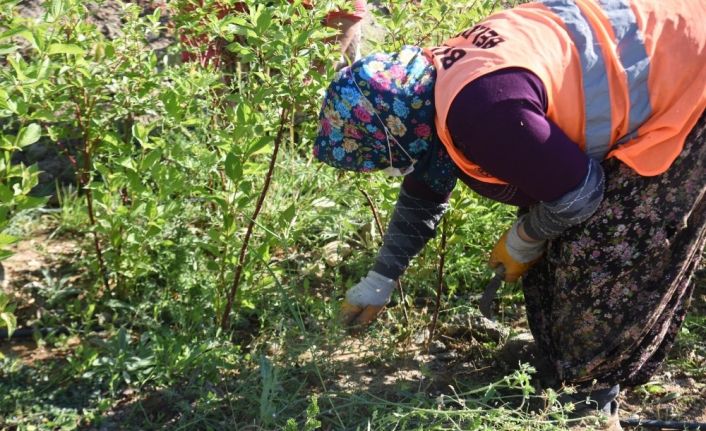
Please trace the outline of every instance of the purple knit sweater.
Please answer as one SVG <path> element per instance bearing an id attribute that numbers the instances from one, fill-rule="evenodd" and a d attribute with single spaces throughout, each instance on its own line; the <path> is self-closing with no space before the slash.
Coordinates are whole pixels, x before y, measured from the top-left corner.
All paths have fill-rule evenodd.
<path id="1" fill-rule="evenodd" d="M 524 69 L 511 68 L 497 71 L 473 81 L 458 93 L 449 110 L 447 121 L 447 126 L 455 144 L 468 159 L 479 165 L 486 171 L 509 184 L 508 186 L 483 183 L 462 173 L 457 177 L 479 194 L 501 202 L 521 206 L 525 206 L 541 201 L 550 201 L 558 198 L 576 187 L 586 176 L 589 158 L 545 114 L 547 107 L 547 97 L 544 85 L 536 75 Z M 449 197 L 432 192 L 425 184 L 414 178 L 406 177 L 403 186 L 410 195 L 429 200 L 444 201 Z"/>

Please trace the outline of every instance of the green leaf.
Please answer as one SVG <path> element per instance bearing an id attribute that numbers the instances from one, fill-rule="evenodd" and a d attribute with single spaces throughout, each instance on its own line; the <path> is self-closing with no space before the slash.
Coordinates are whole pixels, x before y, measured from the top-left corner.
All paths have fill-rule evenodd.
<path id="1" fill-rule="evenodd" d="M 0 135 L 0 150 L 2 150 L 6 152 L 11 152 L 15 149 L 10 139 L 14 140 L 16 136 L 8 135 Z M 3 170 L 5 167 L 5 161 L 0 159 L 0 163 L 2 164 Z"/>
<path id="2" fill-rule="evenodd" d="M 32 112 L 29 118 L 33 120 L 45 122 L 49 123 L 56 121 L 56 112 L 52 110 L 39 108 L 41 109 Z M 49 138 L 53 141 L 57 141 L 56 128 L 53 127 L 47 130 Z"/>
<path id="3" fill-rule="evenodd" d="M 16 209 L 19 211 L 30 209 L 38 208 L 46 204 L 48 197 L 43 197 L 23 196 L 21 200 L 18 203 Z"/>
<path id="4" fill-rule="evenodd" d="M 8 101 L 10 97 L 8 93 L 2 88 L 0 86 L 0 107 L 7 107 L 7 101 Z"/>
<path id="5" fill-rule="evenodd" d="M 12 251 L 8 250 L 0 250 L 0 261 L 1 261 L 5 260 L 14 255 L 14 254 Z"/>
<path id="6" fill-rule="evenodd" d="M 161 100 L 163 103 L 167 112 L 171 117 L 176 118 L 180 118 L 180 113 L 178 101 L 177 96 L 174 92 L 170 91 L 162 96 Z"/>
<path id="7" fill-rule="evenodd" d="M 82 56 L 85 54 L 85 50 L 77 45 L 73 44 L 50 44 L 47 50 L 47 54 L 51 55 L 58 54 L 64 54 Z"/>
<path id="8" fill-rule="evenodd" d="M 9 220 L 8 219 L 9 208 L 8 207 L 4 205 L 0 205 L 0 229 L 4 229 L 8 224 Z"/>
<path id="9" fill-rule="evenodd" d="M 142 147 L 146 149 L 151 149 L 155 146 L 150 144 L 149 134 L 150 134 L 152 127 L 150 127 L 140 123 L 135 123 L 132 127 L 132 133 L 135 139 L 139 142 Z"/>
<path id="10" fill-rule="evenodd" d="M 243 299 L 240 304 L 240 307 L 247 310 L 256 310 L 257 308 L 255 304 L 251 301 L 247 299 Z"/>
<path id="11" fill-rule="evenodd" d="M 236 226 L 234 222 L 235 222 L 235 218 L 233 214 L 229 212 L 224 212 L 223 215 L 223 226 L 224 232 L 228 235 L 232 234 L 235 230 Z"/>
<path id="12" fill-rule="evenodd" d="M 259 16 L 257 17 L 256 28 L 259 34 L 263 34 L 269 27 L 271 23 L 272 19 L 272 15 L 267 9 L 263 9 Z"/>
<path id="13" fill-rule="evenodd" d="M 36 76 L 37 81 L 38 80 L 42 80 L 47 78 L 49 73 L 49 69 L 51 64 L 51 60 L 47 57 L 40 63 Z"/>
<path id="14" fill-rule="evenodd" d="M 116 299 L 109 299 L 104 304 L 107 308 L 115 310 L 121 309 L 125 310 L 129 310 L 131 311 L 135 309 L 131 306 L 131 305 Z"/>
<path id="15" fill-rule="evenodd" d="M 35 48 L 37 48 L 37 44 L 31 31 L 27 27 L 23 26 L 17 26 L 6 31 L 0 34 L 0 41 L 9 38 L 16 36 L 21 37 L 25 39 Z"/>
<path id="16" fill-rule="evenodd" d="M 133 192 L 138 193 L 138 194 L 146 191 L 146 188 L 142 182 L 143 177 L 133 170 L 126 170 L 124 173 L 127 178 L 131 188 Z"/>
<path id="17" fill-rule="evenodd" d="M 103 142 L 114 147 L 115 149 L 120 148 L 123 144 L 122 140 L 121 139 L 116 133 L 112 132 L 107 132 L 103 137 Z"/>
<path id="18" fill-rule="evenodd" d="M 5 55 L 10 54 L 16 51 L 18 48 L 16 45 L 12 44 L 0 44 L 0 55 Z"/>
<path id="19" fill-rule="evenodd" d="M 254 155 L 267 146 L 273 139 L 272 137 L 268 136 L 262 136 L 260 139 L 249 147 L 246 152 L 246 157 L 250 158 L 250 156 Z"/>
<path id="20" fill-rule="evenodd" d="M 132 157 L 128 155 L 116 158 L 116 162 L 121 166 L 129 170 L 135 170 L 135 163 Z"/>
<path id="21" fill-rule="evenodd" d="M 144 171 L 148 171 L 152 169 L 152 168 L 157 162 L 161 160 L 162 155 L 162 151 L 158 148 L 151 151 L 146 155 L 142 161 L 140 168 Z"/>
<path id="22" fill-rule="evenodd" d="M 53 19 L 57 19 L 61 17 L 64 12 L 66 7 L 65 2 L 64 0 L 52 0 L 51 7 L 51 15 Z"/>
<path id="23" fill-rule="evenodd" d="M 296 207 L 294 203 L 293 203 L 282 212 L 280 217 L 283 222 L 287 225 L 291 223 L 294 218 L 296 214 Z"/>
<path id="24" fill-rule="evenodd" d="M 106 44 L 104 51 L 105 58 L 107 59 L 111 59 L 114 57 L 115 53 L 115 49 L 112 43 L 108 43 L 110 44 Z"/>
<path id="25" fill-rule="evenodd" d="M 248 181 L 242 181 L 239 185 L 239 189 L 247 196 L 249 196 L 252 191 L 252 182 Z"/>
<path id="26" fill-rule="evenodd" d="M 22 61 L 19 62 L 15 59 L 17 58 L 9 57 L 8 56 L 7 61 L 12 67 L 15 72 L 16 76 L 19 81 L 25 81 L 28 79 L 25 73 L 27 67 L 26 63 Z"/>
<path id="27" fill-rule="evenodd" d="M 667 391 L 663 385 L 655 383 L 648 383 L 644 385 L 644 387 L 647 392 L 651 394 L 662 394 L 666 392 Z"/>
<path id="28" fill-rule="evenodd" d="M 28 126 L 21 129 L 16 138 L 15 142 L 15 146 L 19 148 L 23 148 L 34 143 L 38 141 L 41 136 L 41 127 L 37 124 L 33 123 Z"/>
<path id="29" fill-rule="evenodd" d="M 3 247 L 15 243 L 20 239 L 17 237 L 2 233 L 0 233 L 0 247 Z"/>
<path id="30" fill-rule="evenodd" d="M 0 203 L 4 203 L 2 204 L 8 203 L 13 199 L 14 195 L 13 191 L 8 186 L 4 184 L 0 184 Z"/>
<path id="31" fill-rule="evenodd" d="M 32 34 L 36 44 L 37 49 L 40 51 L 44 51 L 46 48 L 46 29 L 40 26 L 32 28 Z"/>
<path id="32" fill-rule="evenodd" d="M 16 318 L 13 314 L 5 312 L 1 312 L 3 313 L 0 313 L 0 320 L 4 321 L 5 325 L 7 328 L 8 335 L 8 339 L 11 337 L 15 330 L 17 325 Z"/>
<path id="33" fill-rule="evenodd" d="M 334 208 L 338 205 L 334 201 L 326 197 L 321 196 L 313 201 L 312 200 L 311 206 L 318 209 L 325 209 Z"/>
<path id="34" fill-rule="evenodd" d="M 8 105 L 13 112 L 19 115 L 23 116 L 27 114 L 28 108 L 28 104 L 25 100 L 21 98 L 17 98 L 16 100 L 12 101 Z"/>
<path id="35" fill-rule="evenodd" d="M 226 158 L 225 163 L 225 171 L 227 176 L 234 182 L 239 181 L 243 174 L 242 165 L 238 157 L 233 154 L 234 153 L 229 153 Z"/>

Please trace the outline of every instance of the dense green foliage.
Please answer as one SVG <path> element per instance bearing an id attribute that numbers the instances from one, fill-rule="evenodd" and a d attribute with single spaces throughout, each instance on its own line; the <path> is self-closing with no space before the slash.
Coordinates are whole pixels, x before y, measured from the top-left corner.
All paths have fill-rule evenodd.
<path id="1" fill-rule="evenodd" d="M 37 182 L 38 168 L 9 163 L 13 152 L 36 142 L 57 147 L 75 164 L 77 188 L 59 187 L 61 211 L 37 220 L 81 244 L 86 253 L 71 266 L 81 279 L 70 282 L 47 273 L 43 289 L 34 293 L 46 305 L 36 317 L 19 326 L 68 327 L 68 334 L 50 334 L 37 342 L 63 352 L 60 358 L 27 365 L 8 356 L 0 360 L 0 421 L 21 429 L 68 429 L 127 421 L 127 427 L 211 428 L 318 429 L 324 427 L 476 429 L 549 429 L 548 415 L 530 416 L 505 402 L 504 396 L 527 398 L 534 392 L 525 367 L 493 384 L 465 382 L 468 387 L 433 398 L 418 387 L 395 388 L 395 398 L 385 399 L 360 387 L 330 389 L 342 365 L 331 358 L 333 347 L 350 339 L 335 322 L 338 298 L 368 270 L 380 240 L 364 191 L 370 196 L 384 222 L 394 203 L 399 183 L 379 175 L 360 176 L 336 172 L 315 162 L 310 154 L 321 92 L 332 76 L 338 47 L 324 41 L 335 32 L 319 25 L 326 12 L 345 2 L 322 1 L 309 11 L 298 2 L 246 0 L 249 10 L 219 18 L 212 3 L 181 0 L 143 16 L 137 4 L 124 3 L 121 34 L 110 40 L 95 27 L 85 1 L 53 0 L 45 2 L 45 14 L 36 20 L 18 15 L 18 1 L 0 1 L 0 229 L 12 228 L 12 217 L 44 204 L 46 199 L 28 196 Z M 447 238 L 444 312 L 461 313 L 475 307 L 468 298 L 479 293 L 488 275 L 483 262 L 495 236 L 512 219 L 512 210 L 458 189 L 445 222 Z M 498 6 L 492 1 L 460 2 L 389 2 L 387 13 L 376 13 L 377 24 L 389 31 L 368 41 L 366 50 L 391 50 L 406 44 L 434 44 L 475 22 Z M 431 242 L 404 280 L 405 298 L 398 298 L 372 332 L 366 365 L 382 367 L 400 358 L 399 347 L 431 321 L 429 309 L 413 299 L 434 297 L 440 244 Z M 231 61 L 219 67 L 180 62 L 181 51 L 195 49 L 180 43 L 179 34 L 198 35 L 221 44 Z M 12 303 L 0 295 L 0 325 L 15 326 Z M 156 52 L 148 42 L 156 34 L 173 35 L 173 44 Z M 268 193 L 262 194 L 275 146 L 279 148 Z M 235 293 L 228 325 L 220 329 L 230 293 Z M 255 227 L 241 262 L 240 253 L 250 223 Z M 0 247 L 15 241 L 15 236 L 0 232 Z M 519 294 L 509 292 L 505 301 L 517 302 Z"/>

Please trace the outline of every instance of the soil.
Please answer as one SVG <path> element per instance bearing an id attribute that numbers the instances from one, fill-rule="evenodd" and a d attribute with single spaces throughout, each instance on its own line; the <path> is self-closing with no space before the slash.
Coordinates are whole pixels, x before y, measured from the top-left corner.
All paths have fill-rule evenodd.
<path id="1" fill-rule="evenodd" d="M 11 302 L 17 304 L 15 313 L 19 327 L 29 327 L 43 315 L 45 304 L 34 294 L 37 290 L 45 287 L 50 280 L 64 279 L 68 283 L 77 283 L 79 278 L 72 264 L 80 259 L 81 250 L 76 241 L 65 239 L 55 239 L 51 237 L 52 231 L 41 231 L 33 234 L 31 238 L 19 242 L 9 248 L 14 254 L 0 264 L 2 291 L 10 296 Z M 38 344 L 30 337 L 12 341 L 0 340 L 0 353 L 17 357 L 27 364 L 64 354 L 63 349 L 53 350 Z M 77 344 L 78 340 L 72 340 L 71 345 Z"/>
<path id="2" fill-rule="evenodd" d="M 497 381 L 515 370 L 519 362 L 531 363 L 541 375 L 546 366 L 539 359 L 521 312 L 501 324 L 493 323 L 478 315 L 465 316 L 442 323 L 435 341 L 427 347 L 428 331 L 420 331 L 400 343 L 393 343 L 394 354 L 390 354 L 379 342 L 364 334 L 346 341 L 331 349 L 320 347 L 317 355 L 330 366 L 329 374 L 324 376 L 328 389 L 346 392 L 364 391 L 388 400 L 396 400 L 401 392 L 416 390 L 434 395 L 448 394 L 450 386 L 457 388 L 465 382 L 473 382 L 474 386 L 480 386 Z M 694 377 L 679 366 L 686 358 L 706 370 L 706 357 L 702 356 L 703 350 L 676 345 L 662 368 L 647 385 L 623 390 L 620 397 L 620 419 L 646 419 L 706 423 L 706 382 L 699 378 L 703 371 Z M 695 292 L 690 313 L 696 315 L 706 314 L 706 279 L 701 279 Z M 300 364 L 304 364 L 312 360 L 312 353 L 306 352 L 299 357 Z M 497 342 L 497 349 L 488 349 L 486 342 Z M 543 384 L 537 379 L 535 385 L 539 392 Z M 395 358 L 381 363 L 379 357 Z M 465 329 L 459 321 L 468 323 Z M 516 333 L 508 338 L 510 332 Z"/>

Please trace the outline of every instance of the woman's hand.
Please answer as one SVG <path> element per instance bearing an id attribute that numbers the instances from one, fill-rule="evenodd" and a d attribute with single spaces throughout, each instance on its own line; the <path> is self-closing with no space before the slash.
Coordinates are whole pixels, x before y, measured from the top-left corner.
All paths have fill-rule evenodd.
<path id="1" fill-rule="evenodd" d="M 373 271 L 369 271 L 368 275 L 357 284 L 346 292 L 346 296 L 341 306 L 340 316 L 341 320 L 345 325 L 352 326 L 366 326 L 373 322 L 379 313 L 389 301 L 393 290 L 396 284 L 394 280 L 385 277 Z"/>
<path id="2" fill-rule="evenodd" d="M 528 237 L 522 225 L 523 218 L 519 218 L 510 229 L 503 234 L 492 250 L 489 262 L 490 268 L 496 268 L 501 265 L 505 268 L 505 276 L 504 280 L 510 282 L 515 282 L 526 273 L 535 262 L 537 262 L 544 252 L 546 240 L 535 240 Z"/>

